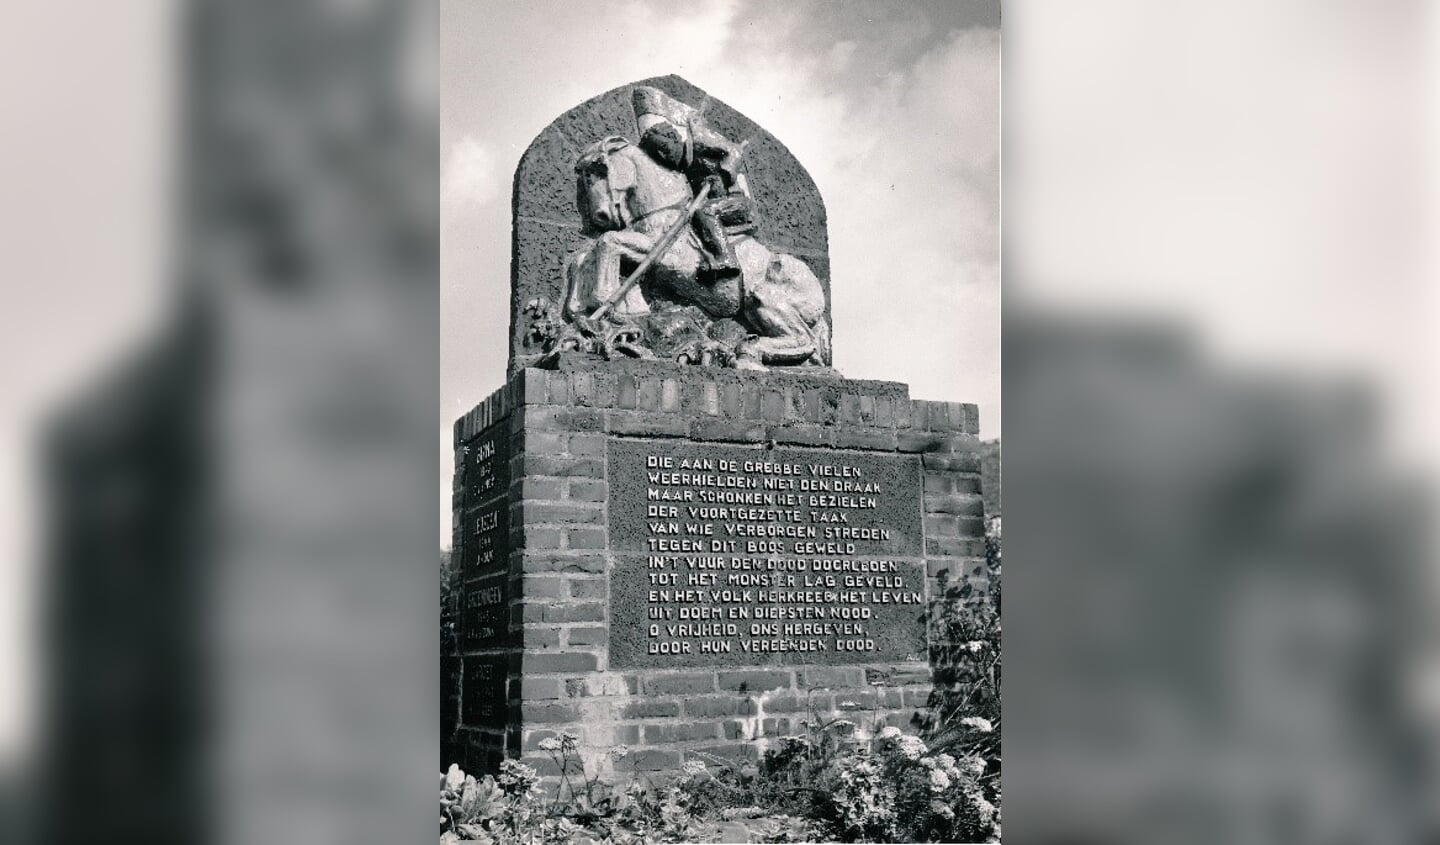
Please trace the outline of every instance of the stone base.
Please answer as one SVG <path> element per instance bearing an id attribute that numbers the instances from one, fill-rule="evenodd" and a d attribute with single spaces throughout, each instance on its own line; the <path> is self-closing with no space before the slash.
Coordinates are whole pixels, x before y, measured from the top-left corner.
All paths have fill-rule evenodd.
<path id="1" fill-rule="evenodd" d="M 670 772 L 687 760 L 756 759 L 776 738 L 803 732 L 802 721 L 843 713 L 866 728 L 880 722 L 906 728 L 930 692 L 924 611 L 938 574 L 984 576 L 984 548 L 976 406 L 910 399 L 903 383 L 847 380 L 828 372 L 748 373 L 645 362 L 595 364 L 567 358 L 556 370 L 525 369 L 455 424 L 454 551 L 461 588 L 446 615 L 456 634 L 443 660 L 442 768 L 452 762 L 477 773 L 494 771 L 503 757 L 520 758 L 550 776 L 559 774 L 538 743 L 563 731 L 574 735 L 591 772 Z M 762 640 L 773 645 L 753 654 L 742 646 Z M 685 491 L 721 502 L 684 501 Z M 841 541 L 824 536 L 837 520 Z M 814 528 L 814 540 L 794 537 Z"/>

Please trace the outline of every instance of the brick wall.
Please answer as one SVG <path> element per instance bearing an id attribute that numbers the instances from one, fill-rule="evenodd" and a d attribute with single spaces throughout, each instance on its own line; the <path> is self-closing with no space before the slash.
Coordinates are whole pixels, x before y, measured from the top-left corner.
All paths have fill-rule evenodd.
<path id="1" fill-rule="evenodd" d="M 846 714 L 866 726 L 874 719 L 905 728 L 930 691 L 928 668 L 918 663 L 611 671 L 608 662 L 607 438 L 682 438 L 693 442 L 788 445 L 920 454 L 923 471 L 924 548 L 928 592 L 939 572 L 983 574 L 984 549 L 977 411 L 974 405 L 909 399 L 905 385 L 772 373 L 756 374 L 639 362 L 600 369 L 564 361 L 558 371 L 524 370 L 455 425 L 458 468 L 464 466 L 466 447 L 502 431 L 509 436 L 509 549 L 504 563 L 510 626 L 485 649 L 456 645 L 461 671 L 457 744 L 463 765 L 487 771 L 505 754 L 557 775 L 537 743 L 562 731 L 576 735 L 592 768 L 664 772 L 693 757 L 756 758 L 773 738 L 799 732 L 809 713 Z M 471 677 L 469 673 L 504 666 L 504 713 L 465 705 L 470 695 L 489 701 L 498 679 Z M 464 473 L 457 473 L 455 549 L 461 559 L 466 541 Z M 611 750 L 623 746 L 631 753 L 618 761 Z"/>

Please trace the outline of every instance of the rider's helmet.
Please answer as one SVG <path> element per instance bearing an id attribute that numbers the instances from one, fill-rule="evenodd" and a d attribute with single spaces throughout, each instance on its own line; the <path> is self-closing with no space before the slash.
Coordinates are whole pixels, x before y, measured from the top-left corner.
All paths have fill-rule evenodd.
<path id="1" fill-rule="evenodd" d="M 640 146 L 665 166 L 679 170 L 689 168 L 693 158 L 693 151 L 690 123 L 698 114 L 696 110 L 652 87 L 640 86 L 633 89 L 632 100 L 640 135 Z"/>
<path id="2" fill-rule="evenodd" d="M 632 93 L 632 102 L 637 121 L 646 115 L 654 115 L 683 130 L 698 113 L 696 109 L 668 95 L 656 88 L 648 86 L 637 86 Z"/>

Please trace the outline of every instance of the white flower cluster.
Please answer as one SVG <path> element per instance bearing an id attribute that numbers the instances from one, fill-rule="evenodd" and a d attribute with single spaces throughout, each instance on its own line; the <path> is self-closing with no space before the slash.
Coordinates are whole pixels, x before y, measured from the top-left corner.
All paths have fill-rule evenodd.
<path id="1" fill-rule="evenodd" d="M 539 741 L 536 746 L 541 750 L 551 753 L 563 751 L 573 751 L 578 747 L 579 738 L 572 734 L 563 732 L 554 737 L 548 737 Z"/>
<path id="2" fill-rule="evenodd" d="M 455 764 L 451 764 L 446 774 L 443 778 L 443 784 L 444 788 L 454 791 L 458 791 L 465 783 L 466 777 L 465 773 Z"/>
<path id="3" fill-rule="evenodd" d="M 972 781 L 978 778 L 984 773 L 986 766 L 985 760 L 979 756 L 968 757 L 959 762 L 949 753 L 941 753 L 920 760 L 920 764 L 929 771 L 928 778 L 931 791 L 938 793 L 943 792 L 952 786 L 968 780 Z"/>
<path id="4" fill-rule="evenodd" d="M 960 723 L 964 726 L 980 733 L 991 733 L 993 730 L 993 724 L 986 718 L 972 716 L 961 719 Z"/>
<path id="5" fill-rule="evenodd" d="M 911 761 L 919 760 L 928 750 L 925 743 L 917 737 L 909 735 L 903 735 L 895 740 L 896 749 L 900 755 Z"/>

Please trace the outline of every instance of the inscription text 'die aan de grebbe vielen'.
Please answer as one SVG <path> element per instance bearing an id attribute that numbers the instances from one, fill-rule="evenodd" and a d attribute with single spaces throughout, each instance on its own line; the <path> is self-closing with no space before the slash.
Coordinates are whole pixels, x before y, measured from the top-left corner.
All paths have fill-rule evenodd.
<path id="1" fill-rule="evenodd" d="M 789 449 L 767 450 L 644 442 L 612 443 L 611 475 L 633 480 L 633 494 L 611 502 L 612 541 L 618 550 L 644 553 L 619 556 L 612 584 L 612 613 L 634 618 L 631 628 L 644 636 L 612 637 L 612 662 L 643 658 L 645 664 L 682 666 L 765 661 L 768 655 L 780 655 L 790 662 L 858 662 L 919 657 L 913 628 L 925 602 L 920 560 L 919 471 L 913 457 Z"/>

